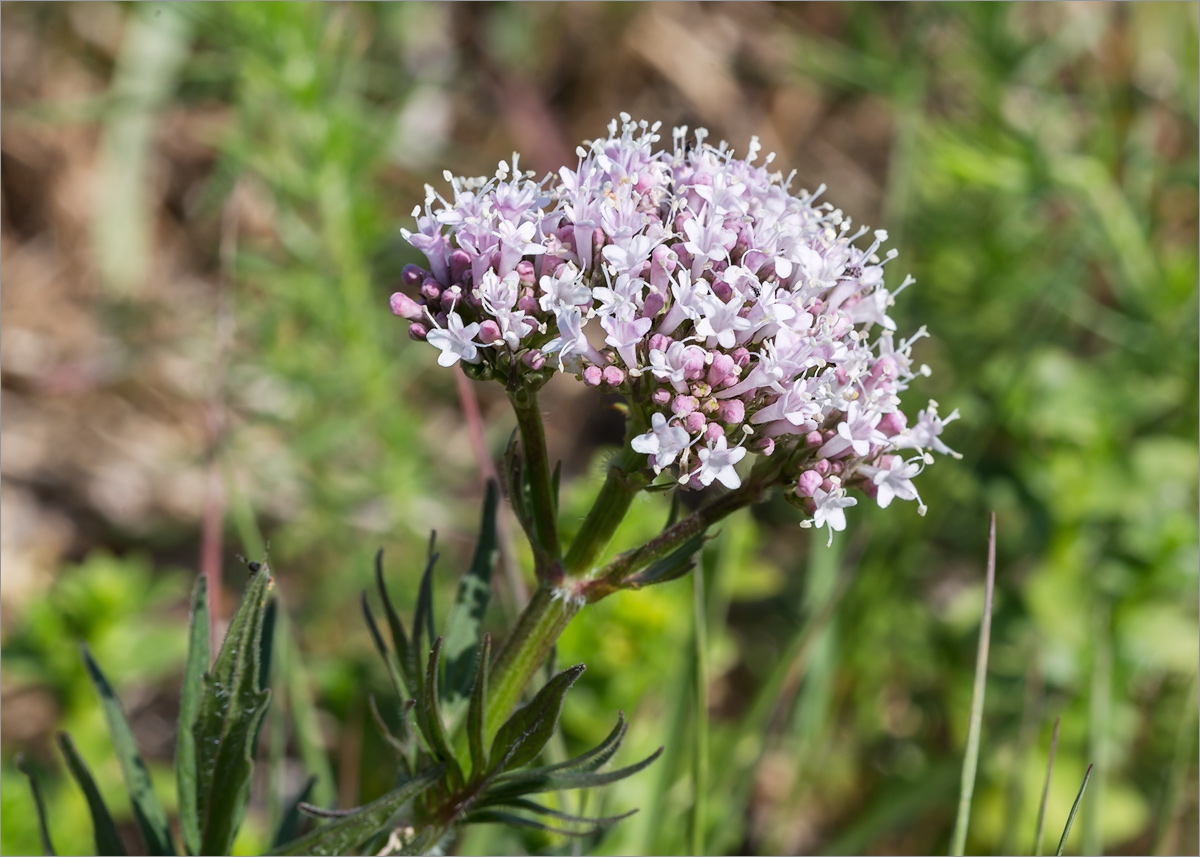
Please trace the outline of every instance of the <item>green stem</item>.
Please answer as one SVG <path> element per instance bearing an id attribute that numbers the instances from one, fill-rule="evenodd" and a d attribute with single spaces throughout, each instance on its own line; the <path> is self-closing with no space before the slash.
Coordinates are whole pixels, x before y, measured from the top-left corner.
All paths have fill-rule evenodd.
<path id="1" fill-rule="evenodd" d="M 519 700 L 525 688 L 546 659 L 560 635 L 582 606 L 575 601 L 555 597 L 555 588 L 545 583 L 538 587 L 490 669 L 487 708 L 487 741 L 491 740 Z"/>
<path id="2" fill-rule="evenodd" d="M 579 589 L 589 603 L 596 601 L 621 588 L 628 576 L 666 556 L 692 537 L 702 533 L 713 524 L 739 509 L 759 501 L 778 474 L 778 467 L 769 460 L 763 460 L 740 487 L 724 494 L 703 506 L 684 519 L 669 527 L 641 547 L 621 554 L 597 573 L 595 578 L 582 584 Z"/>
<path id="3" fill-rule="evenodd" d="M 598 558 L 608 546 L 617 528 L 624 518 L 634 498 L 646 485 L 647 481 L 640 469 L 644 464 L 644 456 L 633 451 L 627 442 L 621 453 L 614 460 L 609 470 L 604 484 L 577 536 L 572 543 L 563 564 L 566 576 L 589 573 Z"/>
<path id="4" fill-rule="evenodd" d="M 560 556 L 560 550 L 556 519 L 557 499 L 554 489 L 552 472 L 549 462 L 543 423 L 539 410 L 536 392 L 526 388 L 510 391 L 509 397 L 516 415 L 529 477 L 534 528 L 539 545 L 553 561 Z"/>

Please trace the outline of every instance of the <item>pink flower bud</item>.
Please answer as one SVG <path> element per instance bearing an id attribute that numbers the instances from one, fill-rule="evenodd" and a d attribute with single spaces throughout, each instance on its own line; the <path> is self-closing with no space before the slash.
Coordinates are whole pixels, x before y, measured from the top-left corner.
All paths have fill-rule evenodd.
<path id="1" fill-rule="evenodd" d="M 617 366 L 609 366 L 603 369 L 602 376 L 603 381 L 610 386 L 616 387 L 621 385 L 625 379 L 625 372 Z"/>
<path id="2" fill-rule="evenodd" d="M 524 259 L 518 262 L 515 269 L 519 276 L 521 285 L 528 287 L 534 285 L 535 281 L 535 271 L 533 263 Z"/>
<path id="3" fill-rule="evenodd" d="M 907 419 L 905 414 L 899 411 L 895 411 L 884 415 L 878 424 L 878 428 L 885 436 L 892 437 L 902 432 L 906 426 Z"/>
<path id="4" fill-rule="evenodd" d="M 499 325 L 494 320 L 488 319 L 481 323 L 478 333 L 479 340 L 487 345 L 502 339 L 502 334 Z"/>
<path id="5" fill-rule="evenodd" d="M 716 413 L 720 406 L 720 403 L 717 399 L 709 397 L 701 402 L 700 410 L 706 414 L 712 415 Z"/>
<path id="6" fill-rule="evenodd" d="M 436 301 L 440 298 L 441 292 L 441 286 L 437 281 L 432 278 L 426 278 L 423 282 L 420 290 L 422 295 L 430 302 Z"/>
<path id="7" fill-rule="evenodd" d="M 824 441 L 821 433 L 817 431 L 811 431 L 805 435 L 804 441 L 806 445 L 813 447 L 821 445 Z"/>
<path id="8" fill-rule="evenodd" d="M 451 252 L 449 257 L 450 275 L 452 282 L 462 282 L 465 273 L 471 269 L 472 259 L 471 255 L 464 250 L 460 248 Z"/>
<path id="9" fill-rule="evenodd" d="M 453 286 L 442 292 L 440 299 L 440 306 L 446 312 L 450 312 L 461 305 L 463 302 L 463 294 L 460 286 Z"/>
<path id="10" fill-rule="evenodd" d="M 415 264 L 406 264 L 402 270 L 401 275 L 401 280 L 404 285 L 410 288 L 417 288 L 425 278 L 429 273 Z"/>
<path id="11" fill-rule="evenodd" d="M 707 428 L 705 429 L 704 438 L 707 441 L 713 441 L 724 435 L 724 429 L 719 423 L 713 422 L 708 424 Z"/>
<path id="12" fill-rule="evenodd" d="M 417 322 L 410 325 L 408 332 L 409 337 L 415 341 L 425 341 L 427 335 L 428 329 L 425 324 Z"/>
<path id="13" fill-rule="evenodd" d="M 834 490 L 834 482 L 830 479 L 826 478 L 820 483 L 820 488 L 827 493 L 828 493 Z"/>
<path id="14" fill-rule="evenodd" d="M 822 475 L 813 470 L 807 470 L 800 474 L 798 482 L 795 491 L 798 496 L 811 497 L 816 489 L 821 486 L 823 479 Z"/>
<path id="15" fill-rule="evenodd" d="M 773 438 L 767 437 L 761 437 L 755 441 L 752 445 L 754 449 L 764 456 L 769 456 L 774 452 L 775 444 Z"/>
<path id="16" fill-rule="evenodd" d="M 602 381 L 602 371 L 600 367 L 593 365 L 588 365 L 583 372 L 583 379 L 585 384 L 589 386 L 599 386 Z"/>
<path id="17" fill-rule="evenodd" d="M 723 280 L 717 280 L 712 285 L 712 291 L 714 295 L 724 302 L 728 302 L 733 293 L 731 287 Z"/>
<path id="18" fill-rule="evenodd" d="M 678 416 L 683 416 L 691 413 L 697 409 L 699 403 L 695 397 L 684 395 L 677 395 L 672 402 L 672 411 Z"/>
<path id="19" fill-rule="evenodd" d="M 651 397 L 651 401 L 655 404 L 661 406 L 667 404 L 671 398 L 671 392 L 663 387 L 659 389 L 655 390 Z"/>
<path id="20" fill-rule="evenodd" d="M 423 318 L 423 310 L 417 303 L 406 295 L 400 292 L 396 292 L 391 295 L 390 302 L 391 311 L 397 316 L 405 318 L 411 321 L 415 321 Z"/>
<path id="21" fill-rule="evenodd" d="M 534 371 L 540 370 L 546 364 L 546 355 L 539 349 L 533 349 L 525 353 L 522 357 L 522 362 L 529 368 Z"/>
<path id="22" fill-rule="evenodd" d="M 701 382 L 691 385 L 691 393 L 699 399 L 703 399 L 711 395 L 712 391 L 708 384 Z"/>
<path id="23" fill-rule="evenodd" d="M 691 412 L 683 419 L 683 424 L 686 430 L 691 434 L 696 434 L 704 430 L 708 424 L 704 415 L 698 412 Z"/>
<path id="24" fill-rule="evenodd" d="M 829 474 L 830 470 L 830 462 L 826 459 L 818 459 L 814 464 L 813 469 L 817 471 L 823 477 Z"/>
<path id="25" fill-rule="evenodd" d="M 751 355 L 748 349 L 744 347 L 738 347 L 731 355 L 734 361 L 740 368 L 744 368 L 749 365 Z"/>
<path id="26" fill-rule="evenodd" d="M 736 399 L 722 401 L 719 406 L 717 413 L 719 418 L 728 425 L 735 425 L 741 423 L 745 417 L 745 407 L 743 401 Z"/>
<path id="27" fill-rule="evenodd" d="M 650 337 L 649 344 L 650 349 L 662 352 L 666 352 L 669 346 L 673 340 L 669 337 L 662 334 L 655 333 Z"/>
<path id="28" fill-rule="evenodd" d="M 709 384 L 714 388 L 718 388 L 722 385 L 726 378 L 733 370 L 736 365 L 735 361 L 730 355 L 720 352 L 715 355 L 713 362 L 708 368 L 707 377 Z"/>
<path id="29" fill-rule="evenodd" d="M 689 355 L 685 360 L 684 367 L 684 379 L 691 381 L 698 380 L 704 376 L 706 369 L 705 361 L 702 352 L 698 350 L 692 350 Z"/>
<path id="30" fill-rule="evenodd" d="M 841 475 L 844 470 L 844 464 L 840 461 L 830 461 L 830 475 L 833 476 Z"/>
<path id="31" fill-rule="evenodd" d="M 655 291 L 651 291 L 646 297 L 643 303 L 642 312 L 642 317 L 655 317 L 661 311 L 665 304 L 665 297 L 659 292 Z"/>
<path id="32" fill-rule="evenodd" d="M 537 300 L 530 296 L 523 296 L 517 300 L 517 308 L 525 313 L 530 314 L 537 312 L 539 308 Z"/>

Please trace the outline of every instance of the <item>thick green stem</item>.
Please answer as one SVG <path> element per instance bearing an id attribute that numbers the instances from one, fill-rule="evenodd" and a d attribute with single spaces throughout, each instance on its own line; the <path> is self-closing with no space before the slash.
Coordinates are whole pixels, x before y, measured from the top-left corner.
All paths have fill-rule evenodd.
<path id="1" fill-rule="evenodd" d="M 556 519 L 557 501 L 552 472 L 549 461 L 543 424 L 535 391 L 527 389 L 518 389 L 510 392 L 509 396 L 516 415 L 530 484 L 532 511 L 535 534 L 539 545 L 552 560 L 559 559 L 560 550 Z"/>
<path id="2" fill-rule="evenodd" d="M 616 530 L 624 518 L 634 498 L 648 483 L 640 469 L 644 462 L 644 456 L 633 451 L 627 443 L 621 454 L 613 461 L 601 490 L 578 534 L 572 543 L 563 564 L 565 575 L 570 576 L 587 573 L 609 544 Z"/>
<path id="3" fill-rule="evenodd" d="M 492 666 L 489 677 L 487 709 L 487 738 L 489 742 L 519 700 L 524 689 L 545 661 L 561 633 L 578 612 L 581 605 L 578 601 L 556 597 L 554 587 L 544 583 L 536 590 Z"/>

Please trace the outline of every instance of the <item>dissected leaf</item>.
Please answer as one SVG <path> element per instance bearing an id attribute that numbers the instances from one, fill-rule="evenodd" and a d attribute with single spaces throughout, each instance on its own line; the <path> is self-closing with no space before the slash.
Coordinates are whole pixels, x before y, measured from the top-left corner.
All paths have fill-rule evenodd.
<path id="1" fill-rule="evenodd" d="M 279 847 L 295 838 L 298 834 L 302 818 L 300 807 L 309 797 L 316 782 L 316 776 L 310 776 L 290 803 L 284 813 L 271 844 L 272 849 Z"/>
<path id="2" fill-rule="evenodd" d="M 28 765 L 23 754 L 17 753 L 14 759 L 17 768 L 25 775 L 29 782 L 38 820 L 39 836 L 44 854 L 48 857 L 53 857 L 56 853 L 51 840 L 47 822 L 46 813 L 40 786 L 32 770 Z"/>
<path id="3" fill-rule="evenodd" d="M 207 579 L 199 574 L 193 589 L 190 614 L 188 651 L 182 686 L 176 745 L 175 763 L 181 828 L 186 851 L 191 854 L 199 854 L 200 838 L 200 824 L 198 811 L 195 736 L 193 729 L 199 706 L 204 684 L 203 678 L 209 667 L 211 654 L 209 631 L 209 616 L 207 600 Z"/>
<path id="4" fill-rule="evenodd" d="M 529 703 L 516 711 L 500 728 L 496 735 L 490 752 L 493 768 L 498 772 L 519 768 L 535 760 L 554 732 L 566 693 L 584 672 L 585 666 L 581 664 L 561 672 L 544 685 Z"/>
<path id="5" fill-rule="evenodd" d="M 418 723 L 435 758 L 448 764 L 452 781 L 460 785 L 463 781 L 462 771 L 450 747 L 439 710 L 438 675 L 443 639 L 439 637 L 434 640 L 428 663 L 425 681 L 425 693 L 416 708 Z"/>
<path id="6" fill-rule="evenodd" d="M 244 811 L 253 767 L 253 753 L 260 725 L 269 705 L 270 691 L 260 689 L 263 624 L 272 577 L 265 562 L 250 580 L 240 606 L 234 616 L 212 670 L 204 676 L 204 690 L 194 727 L 197 775 L 197 806 L 200 825 L 200 854 L 228 854 Z"/>
<path id="7" fill-rule="evenodd" d="M 383 553 L 382 549 L 377 552 L 375 559 L 375 569 L 376 583 L 381 597 L 397 657 L 399 667 L 410 696 L 414 698 L 417 694 L 417 683 L 411 672 L 412 661 L 410 651 L 411 646 L 403 625 L 392 603 L 384 582 L 382 561 Z"/>
<path id="8" fill-rule="evenodd" d="M 475 681 L 468 709 L 466 725 L 471 766 L 471 774 L 472 780 L 487 770 L 488 760 L 486 749 L 486 705 L 490 650 L 490 635 L 485 634 L 480 647 Z"/>
<path id="9" fill-rule="evenodd" d="M 86 647 L 82 646 L 82 656 L 88 673 L 100 696 L 117 756 L 120 762 L 136 820 L 144 838 L 147 852 L 152 855 L 174 855 L 175 851 L 169 829 L 167 816 L 153 789 L 147 768 L 141 757 L 124 711 L 111 686 Z"/>
<path id="10" fill-rule="evenodd" d="M 491 578 L 498 553 L 496 520 L 499 496 L 498 486 L 494 480 L 488 480 L 485 496 L 479 535 L 471 565 L 460 581 L 455 601 L 447 621 L 444 647 L 445 667 L 445 704 L 451 723 L 455 720 L 472 689 L 476 672 L 475 661 L 479 646 L 480 630 L 491 596 Z"/>
<path id="11" fill-rule="evenodd" d="M 444 767 L 439 766 L 412 779 L 382 797 L 299 838 L 270 853 L 280 855 L 339 855 L 351 853 L 360 845 L 378 833 L 389 829 L 397 816 L 408 802 L 436 782 L 441 777 Z"/>
<path id="12" fill-rule="evenodd" d="M 113 819 L 97 787 L 90 770 L 80 755 L 69 734 L 65 732 L 59 732 L 57 736 L 58 743 L 73 776 L 83 792 L 88 804 L 93 826 L 96 855 L 125 855 L 126 851 Z"/>

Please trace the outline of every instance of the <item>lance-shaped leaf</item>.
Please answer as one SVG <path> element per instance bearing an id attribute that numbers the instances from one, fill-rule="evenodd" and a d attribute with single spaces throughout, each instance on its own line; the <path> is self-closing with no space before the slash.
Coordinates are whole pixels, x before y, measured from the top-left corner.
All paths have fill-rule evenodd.
<path id="1" fill-rule="evenodd" d="M 647 586 L 664 583 L 680 578 L 689 572 L 694 564 L 695 556 L 707 539 L 702 532 L 689 539 L 673 552 L 640 571 L 624 579 L 621 583 L 622 587 L 637 589 Z"/>
<path id="2" fill-rule="evenodd" d="M 493 742 L 490 755 L 496 773 L 521 767 L 535 760 L 553 734 L 561 711 L 565 694 L 584 672 L 585 666 L 581 664 L 561 672 L 549 681 L 528 704 L 517 710 L 500 728 Z"/>
<path id="3" fill-rule="evenodd" d="M 17 769 L 28 778 L 37 816 L 39 835 L 44 855 L 52 857 L 56 854 L 49 832 L 44 804 L 40 786 L 32 770 L 28 765 L 23 754 L 17 753 L 14 759 Z"/>
<path id="4" fill-rule="evenodd" d="M 450 747 L 442 720 L 439 712 L 438 675 L 443 639 L 439 636 L 434 641 L 429 659 L 425 681 L 425 693 L 416 706 L 418 725 L 425 738 L 431 752 L 437 760 L 448 763 L 451 782 L 460 786 L 463 782 L 462 770 Z"/>
<path id="5" fill-rule="evenodd" d="M 411 674 L 410 643 L 402 622 L 392 603 L 384 581 L 382 561 L 383 553 L 382 549 L 377 552 L 375 559 L 375 573 L 377 588 L 384 606 L 386 616 L 393 642 L 399 667 L 410 696 L 415 698 L 417 694 L 417 683 Z"/>
<path id="6" fill-rule="evenodd" d="M 490 652 L 490 635 L 485 634 L 480 647 L 475 682 L 467 713 L 467 730 L 468 744 L 471 763 L 471 779 L 477 778 L 486 771 L 488 764 L 486 748 L 486 705 Z"/>
<path id="7" fill-rule="evenodd" d="M 302 820 L 301 804 L 307 800 L 316 782 L 316 776 L 310 776 L 292 801 L 284 813 L 271 845 L 272 849 L 279 848 L 297 837 Z"/>
<path id="8" fill-rule="evenodd" d="M 471 565 L 460 582 L 455 601 L 447 621 L 444 646 L 445 668 L 445 705 L 451 722 L 455 721 L 472 689 L 476 672 L 475 664 L 480 638 L 480 630 L 491 596 L 491 579 L 498 552 L 496 521 L 499 493 L 495 480 L 488 480 L 479 535 Z"/>
<path id="9" fill-rule="evenodd" d="M 118 757 L 137 823 L 142 833 L 148 855 L 174 855 L 175 851 L 169 829 L 167 816 L 153 789 L 147 768 L 139 753 L 125 713 L 111 686 L 86 647 L 82 646 L 82 655 L 88 675 L 99 693 L 116 753 Z"/>
<path id="10" fill-rule="evenodd" d="M 260 689 L 262 635 L 271 579 L 269 568 L 264 563 L 251 579 L 239 608 L 232 621 L 212 670 L 204 676 L 204 690 L 193 729 L 196 749 L 197 813 L 200 824 L 200 854 L 225 854 L 229 852 L 244 811 L 253 768 L 253 753 L 260 725 L 269 705 L 270 691 Z"/>
<path id="11" fill-rule="evenodd" d="M 628 818 L 636 813 L 636 809 L 614 816 L 601 816 L 595 817 L 583 816 L 562 812 L 524 798 L 516 798 L 502 805 L 502 808 L 524 810 L 532 813 L 564 822 L 587 825 L 594 831 L 606 826 L 614 824 Z"/>
<path id="12" fill-rule="evenodd" d="M 524 795 L 554 791 L 597 787 L 609 784 L 636 774 L 654 762 L 664 752 L 662 747 L 641 761 L 627 767 L 603 773 L 582 772 L 544 773 L 536 769 L 532 771 L 515 771 L 498 778 L 485 794 L 475 805 L 480 808 L 505 804 Z"/>
<path id="13" fill-rule="evenodd" d="M 517 773 L 518 776 L 536 775 L 541 776 L 548 775 L 596 771 L 610 760 L 620 748 L 627 730 L 627 724 L 622 713 L 619 713 L 617 723 L 614 728 L 604 740 L 594 748 L 563 762 L 536 768 L 526 768 Z M 506 777 L 501 777 L 498 781 L 503 781 Z"/>
<path id="14" fill-rule="evenodd" d="M 544 823 L 539 821 L 512 813 L 493 809 L 472 811 L 465 818 L 465 823 L 497 823 L 515 827 L 522 827 L 572 837 L 581 837 L 591 835 L 595 829 L 574 830 Z"/>
<path id="15" fill-rule="evenodd" d="M 209 620 L 207 601 L 207 579 L 201 574 L 194 585 L 191 602 L 188 650 L 183 680 L 177 733 L 175 762 L 181 826 L 186 851 L 191 854 L 199 853 L 200 842 L 200 824 L 198 811 L 195 738 L 193 728 L 199 708 L 203 687 L 203 677 L 209 666 L 210 656 Z"/>
<path id="16" fill-rule="evenodd" d="M 413 698 L 420 699 L 423 695 L 423 685 L 425 677 L 421 655 L 427 644 L 432 644 L 435 636 L 433 616 L 432 583 L 432 571 L 439 556 L 434 550 L 436 542 L 436 531 L 432 531 L 430 539 L 427 564 L 419 586 L 412 638 L 408 653 L 408 669 L 415 686 L 410 686 L 410 692 Z"/>
<path id="17" fill-rule="evenodd" d="M 361 607 L 373 642 L 389 672 L 395 692 L 399 699 L 403 699 L 400 676 L 383 639 L 369 604 L 367 592 L 363 590 L 361 597 Z"/>
<path id="18" fill-rule="evenodd" d="M 125 848 L 112 817 L 97 787 L 89 768 L 78 752 L 69 734 L 60 731 L 57 736 L 58 743 L 73 776 L 85 795 L 92 821 L 96 855 L 126 855 Z"/>
<path id="19" fill-rule="evenodd" d="M 442 775 L 443 767 L 439 766 L 412 779 L 380 798 L 332 821 L 272 852 L 278 855 L 340 855 L 353 853 L 360 845 L 380 832 L 390 829 L 407 803 L 437 781 Z"/>

